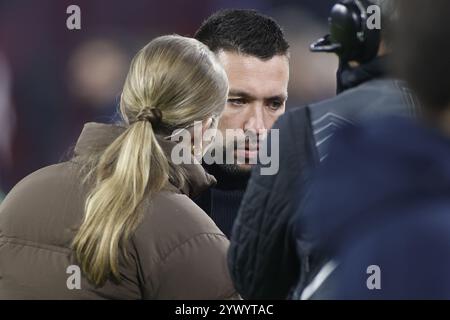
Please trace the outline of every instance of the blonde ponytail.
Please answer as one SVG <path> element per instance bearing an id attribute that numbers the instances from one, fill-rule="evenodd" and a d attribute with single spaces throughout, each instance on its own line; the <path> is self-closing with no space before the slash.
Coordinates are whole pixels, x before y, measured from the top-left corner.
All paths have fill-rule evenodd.
<path id="1" fill-rule="evenodd" d="M 119 278 L 119 274 L 117 266 L 120 254 L 119 249 L 122 242 L 127 241 L 139 223 L 142 215 L 135 213 L 147 190 L 151 193 L 160 191 L 167 182 L 169 174 L 169 164 L 155 137 L 151 124 L 147 121 L 138 121 L 132 125 L 108 147 L 100 158 L 96 168 L 95 185 L 86 202 L 85 209 L 85 219 L 79 231 L 74 240 L 74 249 L 82 268 L 94 284 L 101 285 L 110 272 L 114 277 Z"/>
<path id="2" fill-rule="evenodd" d="M 93 186 L 88 195 L 85 204 L 85 217 L 72 243 L 76 257 L 88 279 L 97 285 L 102 285 L 111 274 L 115 279 L 121 280 L 118 266 L 121 255 L 127 256 L 124 250 L 128 241 L 139 224 L 144 214 L 140 208 L 141 202 L 164 188 L 169 181 L 177 181 L 182 184 L 183 176 L 181 171 L 172 165 L 169 158 L 165 155 L 156 138 L 156 131 L 164 131 L 164 128 L 183 128 L 188 123 L 205 119 L 214 114 L 220 114 L 224 108 L 228 90 L 228 85 L 225 73 L 209 50 L 196 40 L 177 36 L 166 36 L 155 39 L 137 54 L 133 61 L 123 89 L 121 100 L 121 113 L 127 128 L 120 136 L 99 155 L 94 155 L 87 161 L 91 167 L 85 181 L 90 180 Z M 157 109 L 157 121 L 151 121 Z"/>

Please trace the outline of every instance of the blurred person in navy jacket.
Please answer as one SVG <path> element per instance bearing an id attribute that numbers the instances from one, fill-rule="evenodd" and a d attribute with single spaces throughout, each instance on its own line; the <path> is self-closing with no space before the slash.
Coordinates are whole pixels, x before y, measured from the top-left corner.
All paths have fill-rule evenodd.
<path id="1" fill-rule="evenodd" d="M 419 97 L 424 107 L 424 113 L 421 121 L 394 118 L 368 123 L 359 127 L 349 128 L 340 133 L 330 150 L 330 158 L 319 171 L 297 225 L 298 244 L 307 243 L 311 245 L 311 259 L 323 266 L 302 294 L 302 299 L 450 299 L 450 180 L 450 59 L 450 43 L 441 40 L 450 38 L 447 16 L 450 11 L 450 2 L 446 0 L 435 0 L 432 4 L 417 0 L 399 1 L 401 6 L 399 12 L 400 21 L 395 42 L 399 71 L 403 74 Z"/>

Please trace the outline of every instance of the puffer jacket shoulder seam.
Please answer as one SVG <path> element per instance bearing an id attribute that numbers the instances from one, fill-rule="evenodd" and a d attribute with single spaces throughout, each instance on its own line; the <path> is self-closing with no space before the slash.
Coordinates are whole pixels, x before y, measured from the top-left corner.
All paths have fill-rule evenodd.
<path id="1" fill-rule="evenodd" d="M 202 236 L 211 237 L 223 238 L 223 239 L 227 240 L 227 238 L 225 235 L 218 233 L 199 233 L 191 237 L 180 243 L 173 248 L 163 257 L 157 263 L 157 264 L 161 264 L 168 260 L 171 255 L 176 251 L 189 243 L 194 240 Z"/>
<path id="2" fill-rule="evenodd" d="M 66 247 L 40 243 L 15 237 L 7 236 L 3 235 L 1 236 L 0 237 L 0 244 L 4 244 L 4 245 L 8 244 L 17 245 L 36 248 L 49 251 L 63 253 L 71 253 L 72 251 L 71 249 Z"/>

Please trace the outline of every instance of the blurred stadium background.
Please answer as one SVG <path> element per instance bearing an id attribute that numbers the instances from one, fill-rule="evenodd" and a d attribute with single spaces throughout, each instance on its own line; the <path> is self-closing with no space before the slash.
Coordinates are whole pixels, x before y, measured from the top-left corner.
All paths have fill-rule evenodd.
<path id="1" fill-rule="evenodd" d="M 333 96 L 335 91 L 335 73 L 337 66 L 337 59 L 329 55 L 311 54 L 308 49 L 310 43 L 327 32 L 327 17 L 334 0 L 162 0 L 107 1 L 103 0 L 38 0 L 0 0 L 0 198 L 25 176 L 37 169 L 64 159 L 73 146 L 84 123 L 88 121 L 108 122 L 115 118 L 120 91 L 131 58 L 136 51 L 157 35 L 175 33 L 186 36 L 192 36 L 203 20 L 216 11 L 223 8 L 251 8 L 274 17 L 284 28 L 291 46 L 291 78 L 288 107 L 290 108 Z M 81 7 L 81 30 L 67 30 L 66 25 L 66 9 L 71 3 Z"/>

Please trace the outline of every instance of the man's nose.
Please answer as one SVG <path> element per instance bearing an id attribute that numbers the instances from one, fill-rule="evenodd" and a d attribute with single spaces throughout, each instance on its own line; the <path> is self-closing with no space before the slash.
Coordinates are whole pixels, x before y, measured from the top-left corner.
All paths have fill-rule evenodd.
<path id="1" fill-rule="evenodd" d="M 246 131 L 250 131 L 258 135 L 260 135 L 264 134 L 265 130 L 267 129 L 265 126 L 264 119 L 263 106 L 259 104 L 255 104 L 255 105 L 251 107 L 250 113 L 244 127 L 245 132 Z"/>

